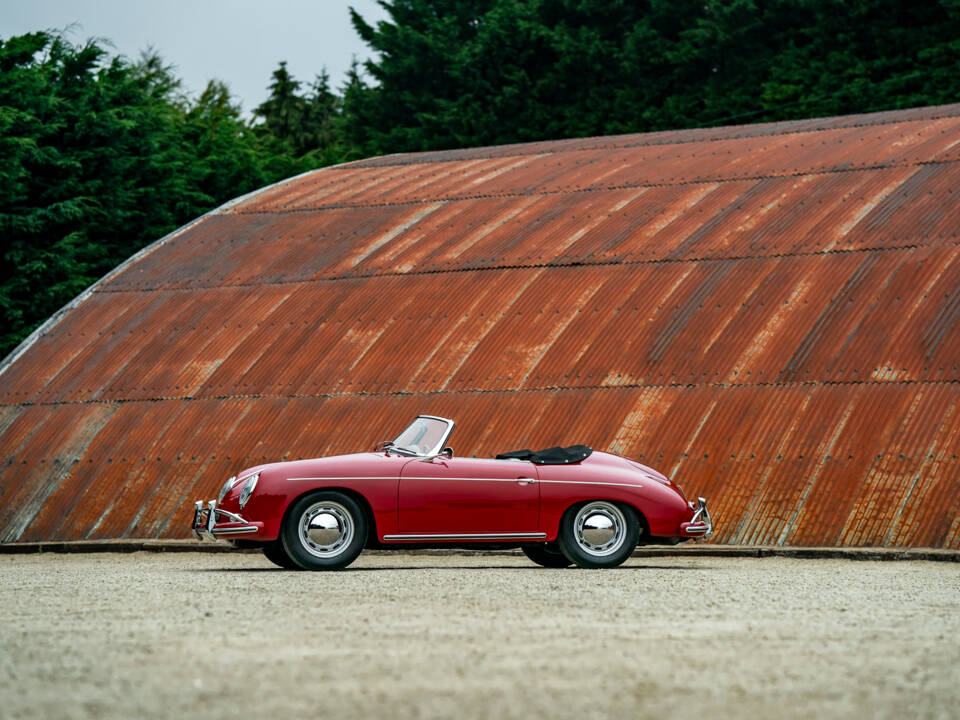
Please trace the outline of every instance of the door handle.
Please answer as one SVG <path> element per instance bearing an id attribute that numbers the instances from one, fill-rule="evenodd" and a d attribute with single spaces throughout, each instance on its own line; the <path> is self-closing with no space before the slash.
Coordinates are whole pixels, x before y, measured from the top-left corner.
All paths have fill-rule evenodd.
<path id="1" fill-rule="evenodd" d="M 536 482 L 536 480 L 532 478 L 526 477 L 518 477 L 517 482 L 522 485 L 532 484 Z"/>

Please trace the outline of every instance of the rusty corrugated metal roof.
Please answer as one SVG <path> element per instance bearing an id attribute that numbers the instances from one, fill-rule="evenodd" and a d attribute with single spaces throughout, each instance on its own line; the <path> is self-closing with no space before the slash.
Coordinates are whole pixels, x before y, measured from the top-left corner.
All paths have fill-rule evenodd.
<path id="1" fill-rule="evenodd" d="M 189 502 L 212 494 L 223 478 L 248 464 L 357 450 L 391 434 L 419 411 L 457 417 L 456 449 L 481 456 L 516 447 L 581 442 L 646 461 L 712 501 L 721 543 L 960 547 L 960 104 L 848 117 L 391 156 L 325 169 L 279 184 L 220 209 L 155 244 L 100 282 L 8 359 L 0 383 L 0 541 L 184 536 Z"/>

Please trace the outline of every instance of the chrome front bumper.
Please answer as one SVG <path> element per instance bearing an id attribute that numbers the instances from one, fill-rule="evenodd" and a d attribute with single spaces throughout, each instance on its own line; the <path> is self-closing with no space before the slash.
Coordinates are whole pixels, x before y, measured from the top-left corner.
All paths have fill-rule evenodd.
<path id="1" fill-rule="evenodd" d="M 705 498 L 699 496 L 698 501 L 699 505 L 695 506 L 691 503 L 691 508 L 694 509 L 694 515 L 690 521 L 681 524 L 680 528 L 683 535 L 689 537 L 700 537 L 705 538 L 710 537 L 713 533 L 713 528 L 712 521 L 707 506 Z"/>
<path id="2" fill-rule="evenodd" d="M 217 508 L 216 500 L 209 500 L 205 508 L 202 501 L 196 501 L 194 514 L 191 528 L 195 536 L 200 540 L 208 538 L 212 540 L 222 536 L 257 533 L 262 530 L 262 523 L 250 523 L 239 515 Z M 225 521 L 218 523 L 217 516 L 224 517 Z"/>

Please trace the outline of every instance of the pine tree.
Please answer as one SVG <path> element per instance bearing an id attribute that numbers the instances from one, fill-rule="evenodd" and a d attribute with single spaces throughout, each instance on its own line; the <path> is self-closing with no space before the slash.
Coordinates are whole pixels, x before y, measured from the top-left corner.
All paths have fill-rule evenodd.
<path id="1" fill-rule="evenodd" d="M 267 100 L 255 109 L 254 114 L 263 118 L 265 127 L 272 138 L 287 146 L 292 154 L 300 155 L 309 143 L 304 124 L 308 117 L 308 103 L 299 93 L 300 83 L 291 76 L 286 67 L 286 62 L 282 61 L 272 75 L 272 81 L 269 87 L 270 94 Z"/>
<path id="2" fill-rule="evenodd" d="M 374 83 L 365 99 L 368 149 L 374 152 L 408 151 L 722 124 L 849 113 L 960 101 L 960 5 L 954 0 L 921 0 L 908 6 L 894 0 L 640 0 L 384 0 L 389 19 L 370 25 L 354 11 L 351 19 L 359 35 L 378 55 L 365 66 Z"/>

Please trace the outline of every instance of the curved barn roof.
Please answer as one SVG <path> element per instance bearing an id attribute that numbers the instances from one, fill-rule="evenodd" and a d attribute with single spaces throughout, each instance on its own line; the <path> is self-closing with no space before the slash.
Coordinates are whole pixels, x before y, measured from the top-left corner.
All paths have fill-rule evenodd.
<path id="1" fill-rule="evenodd" d="M 718 524 L 716 541 L 730 543 L 960 547 L 960 170 L 960 105 L 839 118 L 391 156 L 310 172 L 222 207 L 139 253 L 62 311 L 6 360 L 0 383 L 0 541 L 186 536 L 188 507 L 246 464 L 359 450 L 392 434 L 418 412 L 456 417 L 455 448 L 468 455 L 581 442 L 642 460 L 675 477 L 689 492 L 708 496 Z"/>

